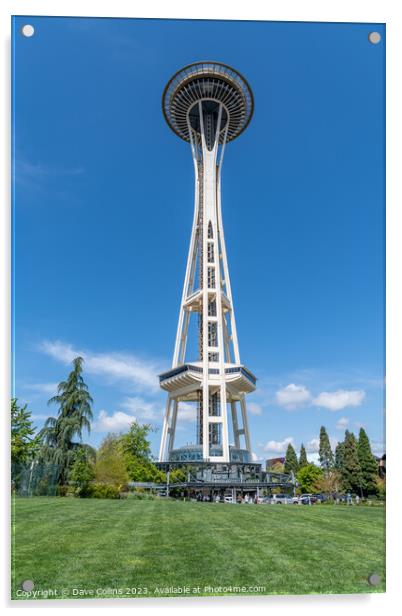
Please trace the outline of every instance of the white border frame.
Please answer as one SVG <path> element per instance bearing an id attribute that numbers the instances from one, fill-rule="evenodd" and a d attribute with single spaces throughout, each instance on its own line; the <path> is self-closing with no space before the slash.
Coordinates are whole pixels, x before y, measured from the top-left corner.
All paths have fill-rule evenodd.
<path id="1" fill-rule="evenodd" d="M 141 613 L 158 608 L 168 613 L 189 608 L 198 612 L 205 609 L 214 611 L 279 610 L 283 614 L 292 613 L 296 610 L 299 614 L 338 613 L 340 609 L 351 608 L 354 613 L 378 614 L 379 610 L 390 609 L 394 601 L 398 603 L 400 578 L 398 563 L 401 551 L 400 512 L 402 508 L 402 489 L 397 480 L 401 434 L 402 400 L 400 350 L 402 346 L 402 297 L 398 261 L 402 261 L 400 242 L 402 210 L 401 185 L 401 115 L 402 103 L 400 61 L 402 50 L 401 3 L 397 0 L 271 0 L 265 3 L 258 0 L 235 3 L 229 0 L 205 0 L 201 3 L 189 3 L 184 0 L 155 1 L 140 4 L 134 0 L 97 0 L 60 0 L 56 3 L 49 0 L 3 0 L 0 6 L 2 46 L 5 51 L 2 64 L 1 128 L 4 139 L 1 150 L 0 170 L 3 190 L 0 247 L 1 252 L 0 287 L 2 294 L 0 339 L 9 342 L 3 345 L 0 360 L 2 415 L 3 426 L 1 432 L 6 444 L 1 458 L 6 473 L 9 467 L 8 436 L 8 420 L 10 392 L 10 213 L 8 205 L 10 201 L 10 47 L 11 15 L 34 15 L 120 17 L 229 19 L 288 21 L 386 23 L 387 33 L 387 185 L 387 289 L 386 293 L 387 309 L 387 450 L 388 463 L 387 508 L 387 594 L 328 596 L 284 596 L 184 599 L 106 600 L 14 602 L 9 601 L 9 564 L 7 552 L 3 558 L 1 574 L 3 607 L 18 613 L 25 609 L 74 609 L 74 613 L 94 613 L 99 609 L 131 609 Z M 9 545 L 9 526 L 8 513 L 2 508 L 3 545 Z M 8 499 L 8 481 L 4 481 L 4 496 Z"/>

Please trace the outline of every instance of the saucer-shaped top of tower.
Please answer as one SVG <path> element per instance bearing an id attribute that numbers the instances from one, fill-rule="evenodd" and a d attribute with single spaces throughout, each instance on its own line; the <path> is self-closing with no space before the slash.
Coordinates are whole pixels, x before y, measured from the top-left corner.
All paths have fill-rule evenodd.
<path id="1" fill-rule="evenodd" d="M 224 134 L 227 127 L 226 141 L 231 141 L 240 135 L 247 127 L 252 117 L 254 105 L 253 95 L 249 84 L 243 76 L 235 70 L 227 65 L 216 62 L 198 62 L 189 65 L 175 73 L 164 89 L 162 100 L 163 113 L 168 124 L 179 137 L 186 141 L 190 141 L 188 118 L 193 129 L 198 130 L 199 126 L 198 102 L 203 100 L 203 107 L 207 106 L 210 113 L 218 109 L 221 103 L 223 107 L 221 125 L 220 143 L 224 138 Z"/>

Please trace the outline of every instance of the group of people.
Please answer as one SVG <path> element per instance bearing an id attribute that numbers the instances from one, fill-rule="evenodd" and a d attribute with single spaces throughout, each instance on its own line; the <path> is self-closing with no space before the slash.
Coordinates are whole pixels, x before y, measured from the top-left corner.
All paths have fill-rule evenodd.
<path id="1" fill-rule="evenodd" d="M 223 498 L 220 494 L 215 494 L 209 493 L 211 494 L 206 495 L 199 491 L 195 496 L 196 501 L 201 502 L 222 502 Z M 238 494 L 236 498 L 236 502 L 240 504 L 244 503 L 245 504 L 258 504 L 257 494 L 253 497 L 247 493 L 244 495 Z"/>

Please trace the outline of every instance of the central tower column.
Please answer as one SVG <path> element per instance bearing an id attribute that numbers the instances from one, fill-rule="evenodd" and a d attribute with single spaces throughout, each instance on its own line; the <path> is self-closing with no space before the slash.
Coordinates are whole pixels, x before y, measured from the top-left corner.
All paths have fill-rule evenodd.
<path id="1" fill-rule="evenodd" d="M 245 394 L 254 391 L 256 380 L 253 374 L 241 364 L 237 336 L 222 220 L 220 186 L 221 170 L 226 143 L 239 135 L 247 125 L 252 113 L 252 94 L 246 81 L 232 68 L 216 63 L 196 63 L 176 73 L 165 88 L 163 106 L 166 119 L 176 133 L 191 144 L 195 175 L 195 208 L 190 245 L 171 370 L 160 375 L 160 385 L 168 394 L 159 457 L 160 462 L 171 461 L 250 462 L 251 452 L 245 398 Z M 177 420 L 180 416 L 180 402 L 194 405 L 197 423 L 196 443 L 177 450 L 174 446 Z M 190 362 L 186 358 L 191 315 L 198 316 L 197 358 Z M 234 445 L 229 444 L 228 404 L 230 405 Z M 238 416 L 238 404 L 241 410 L 241 422 Z"/>
<path id="2" fill-rule="evenodd" d="M 229 444 L 225 371 L 225 357 L 223 323 L 224 319 L 221 294 L 223 289 L 221 266 L 222 257 L 219 240 L 218 211 L 218 170 L 222 163 L 227 131 L 223 126 L 228 117 L 223 105 L 212 101 L 199 101 L 189 114 L 189 129 L 191 141 L 193 146 L 198 142 L 198 146 L 192 148 L 202 176 L 195 179 L 198 185 L 200 209 L 198 224 L 202 248 L 200 258 L 200 286 L 202 290 L 202 310 L 200 314 L 200 359 L 203 365 L 203 379 L 202 394 L 198 410 L 199 416 L 198 421 L 202 429 L 199 438 L 203 453 L 203 459 L 222 461 L 229 461 Z M 210 448 L 221 450 L 221 455 L 211 455 Z M 221 131 L 224 131 L 221 145 L 219 145 Z M 219 375 L 219 384 L 217 385 L 216 373 Z M 219 147 L 221 156 L 218 162 Z"/>

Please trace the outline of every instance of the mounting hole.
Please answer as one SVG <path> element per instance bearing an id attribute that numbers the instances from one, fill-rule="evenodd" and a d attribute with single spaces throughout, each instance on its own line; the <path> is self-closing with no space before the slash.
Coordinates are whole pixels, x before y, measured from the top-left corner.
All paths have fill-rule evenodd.
<path id="1" fill-rule="evenodd" d="M 368 38 L 371 43 L 375 45 L 379 43 L 381 40 L 381 36 L 379 32 L 374 31 L 369 33 Z"/>
<path id="2" fill-rule="evenodd" d="M 381 579 L 379 575 L 374 573 L 370 575 L 368 579 L 369 584 L 373 586 L 377 586 L 380 583 Z"/>
<path id="3" fill-rule="evenodd" d="M 22 582 L 22 589 L 27 592 L 31 592 L 33 590 L 34 586 L 34 582 L 31 580 L 26 580 Z"/>
<path id="4" fill-rule="evenodd" d="M 22 32 L 23 36 L 27 37 L 31 37 L 34 35 L 35 31 L 34 27 L 30 24 L 25 24 L 22 28 Z"/>

